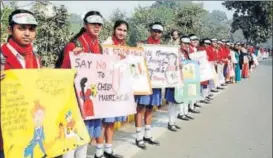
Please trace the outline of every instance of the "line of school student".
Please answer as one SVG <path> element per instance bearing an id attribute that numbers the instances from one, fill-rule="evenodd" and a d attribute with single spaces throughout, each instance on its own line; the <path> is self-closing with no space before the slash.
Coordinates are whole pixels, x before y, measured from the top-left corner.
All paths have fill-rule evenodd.
<path id="1" fill-rule="evenodd" d="M 32 44 L 35 39 L 36 33 L 36 28 L 38 24 L 32 12 L 26 10 L 18 9 L 10 13 L 8 30 L 10 35 L 8 41 L 1 48 L 1 65 L 4 65 L 3 70 L 16 69 L 37 69 L 41 68 L 40 56 L 33 52 L 33 46 Z M 73 52 L 76 55 L 82 52 L 89 53 L 101 54 L 103 53 L 99 37 L 100 33 L 103 28 L 103 17 L 98 11 L 90 11 L 84 15 L 83 21 L 84 25 L 81 29 L 70 41 L 65 47 L 63 53 L 60 55 L 55 68 L 70 69 L 71 65 L 69 56 L 69 52 Z M 137 146 L 142 149 L 147 149 L 147 143 L 151 145 L 160 145 L 159 141 L 153 139 L 152 134 L 152 116 L 153 108 L 162 105 L 162 90 L 154 88 L 152 95 L 139 96 L 135 96 L 135 100 L 137 104 L 137 112 L 135 116 L 136 137 L 135 141 Z M 114 122 L 124 122 L 127 120 L 127 116 L 118 116 L 113 118 L 104 118 L 84 121 L 87 129 L 91 137 L 96 140 L 96 147 L 95 158 L 121 158 L 124 156 L 113 153 L 112 144 L 114 132 Z M 188 112 L 199 113 L 197 102 L 192 102 L 188 105 L 183 103 L 177 103 L 174 98 L 174 88 L 167 88 L 164 98 L 169 102 L 169 118 L 168 129 L 174 132 L 182 128 L 175 124 L 175 117 L 184 120 L 194 119 L 188 115 Z M 106 41 L 102 44 L 108 44 L 124 46 L 126 45 L 126 38 L 129 27 L 128 22 L 121 20 L 117 20 L 114 25 L 112 36 L 106 39 Z M 180 56 L 181 60 L 190 60 L 189 54 L 197 51 L 198 39 L 196 35 L 190 34 L 192 35 L 179 37 L 180 49 Z M 140 43 L 151 44 L 161 44 L 161 39 L 164 29 L 163 25 L 159 22 L 156 22 L 150 25 L 150 35 L 145 41 L 141 41 Z M 86 158 L 88 145 L 86 144 L 66 153 L 61 157 L 65 158 Z M 2 134 L 0 133 L 1 139 L 0 158 L 4 158 L 3 149 Z M 5 78 L 5 74 L 1 72 L 1 80 Z M 204 97 L 212 96 L 207 91 Z M 145 127 L 142 123 L 143 116 Z M 124 56 L 120 54 L 120 58 L 124 58 Z M 202 89 L 205 90 L 206 86 Z"/>

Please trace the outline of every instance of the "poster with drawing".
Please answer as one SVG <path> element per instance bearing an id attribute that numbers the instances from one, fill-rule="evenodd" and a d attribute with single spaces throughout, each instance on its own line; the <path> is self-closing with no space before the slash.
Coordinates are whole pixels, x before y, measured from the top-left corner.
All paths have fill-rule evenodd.
<path id="1" fill-rule="evenodd" d="M 128 55 L 125 59 L 121 60 L 116 64 L 125 69 L 124 70 L 124 71 L 128 71 L 128 76 L 130 76 L 133 92 L 134 90 L 134 95 L 148 95 L 152 94 L 152 90 L 150 78 L 148 73 L 148 69 L 146 63 L 146 62 L 143 56 L 139 56 Z"/>
<path id="2" fill-rule="evenodd" d="M 142 48 L 132 47 L 122 46 L 106 45 L 102 45 L 104 52 L 104 54 L 111 55 L 116 55 L 121 54 L 125 56 L 126 56 L 126 58 L 122 60 L 119 61 L 119 64 L 123 64 L 123 67 L 128 67 L 124 70 L 128 70 L 131 74 L 132 86 L 134 93 L 134 95 L 148 95 L 152 94 L 152 91 L 150 77 L 148 71 L 147 63 L 143 55 L 144 53 L 144 49 Z"/>
<path id="3" fill-rule="evenodd" d="M 199 65 L 197 61 L 189 60 L 186 60 L 182 61 L 182 70 L 183 86 L 181 86 L 175 87 L 175 100 L 178 102 L 185 102 L 197 100 L 201 97 L 200 92 L 200 72 Z"/>
<path id="4" fill-rule="evenodd" d="M 210 64 L 207 59 L 207 55 L 205 51 L 197 51 L 199 52 L 192 53 L 190 54 L 190 58 L 193 60 L 198 61 L 200 66 L 200 80 L 201 82 L 206 81 L 213 79 L 213 74 Z"/>
<path id="5" fill-rule="evenodd" d="M 199 100 L 201 99 L 200 82 L 186 82 L 188 83 L 184 83 L 183 86 L 179 87 L 176 87 L 175 90 L 175 99 L 178 103 L 185 102 L 183 103 L 188 103 L 190 101 L 194 101 Z"/>
<path id="6" fill-rule="evenodd" d="M 193 60 L 185 60 L 183 61 L 182 62 L 182 73 L 183 83 L 190 82 L 200 82 L 200 71 L 198 62 Z"/>
<path id="7" fill-rule="evenodd" d="M 39 70 L 35 69 L 27 69 L 23 70 L 10 70 L 6 71 L 6 77 L 1 83 L 1 122 L 2 134 L 4 142 L 4 148 L 5 158 L 34 158 L 55 157 L 61 155 L 82 145 L 87 144 L 90 140 L 88 132 L 82 119 L 75 94 L 73 83 L 74 82 L 75 70 L 71 70 L 43 69 Z"/>
<path id="8" fill-rule="evenodd" d="M 70 52 L 70 57 L 72 68 L 77 69 L 77 75 L 75 79 L 75 85 L 79 103 L 83 118 L 86 120 L 101 118 L 123 116 L 137 113 L 136 112 L 136 105 L 134 101 L 134 97 L 130 75 L 129 71 L 125 67 L 119 66 L 122 64 L 117 64 L 119 60 L 117 56 L 106 55 L 86 53 L 81 53 L 78 55 L 74 55 L 74 53 Z"/>
<path id="9" fill-rule="evenodd" d="M 148 67 L 150 77 L 151 79 L 153 89 L 154 88 L 174 87 L 178 86 L 182 84 L 181 71 L 179 67 L 178 50 L 179 50 L 178 46 L 163 45 L 159 45 L 141 44 L 140 47 L 144 48 L 144 55 L 146 59 Z"/>

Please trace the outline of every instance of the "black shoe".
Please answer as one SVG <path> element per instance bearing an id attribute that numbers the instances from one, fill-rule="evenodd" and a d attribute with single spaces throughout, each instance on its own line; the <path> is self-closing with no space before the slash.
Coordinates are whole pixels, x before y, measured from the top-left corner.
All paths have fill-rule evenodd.
<path id="1" fill-rule="evenodd" d="M 210 103 L 206 100 L 201 100 L 201 103 L 209 104 Z"/>
<path id="2" fill-rule="evenodd" d="M 174 125 L 176 129 L 180 130 L 181 129 L 182 129 L 180 126 L 176 125 Z"/>
<path id="3" fill-rule="evenodd" d="M 194 106 L 197 107 L 203 107 L 201 106 L 196 103 L 194 103 Z"/>
<path id="4" fill-rule="evenodd" d="M 177 118 L 185 121 L 189 121 L 189 120 L 186 115 L 180 115 L 178 114 Z"/>
<path id="5" fill-rule="evenodd" d="M 42 158 L 46 158 L 47 157 L 46 153 Z"/>
<path id="6" fill-rule="evenodd" d="M 214 96 L 213 94 L 209 94 L 208 97 L 210 97 L 210 98 Z"/>
<path id="7" fill-rule="evenodd" d="M 146 150 L 147 147 L 144 141 L 142 140 L 135 140 L 137 146 L 142 149 L 145 150 Z"/>
<path id="8" fill-rule="evenodd" d="M 217 87 L 217 89 L 224 90 L 226 88 L 221 87 Z"/>
<path id="9" fill-rule="evenodd" d="M 170 125 L 168 122 L 168 129 L 173 132 L 177 132 L 177 130 L 175 126 L 176 125 Z"/>
<path id="10" fill-rule="evenodd" d="M 200 111 L 199 110 L 193 109 L 189 109 L 189 112 L 194 113 L 198 113 L 199 115 Z"/>
<path id="11" fill-rule="evenodd" d="M 205 98 L 207 99 L 205 100 L 210 101 L 214 99 L 208 96 L 208 97 Z"/>
<path id="12" fill-rule="evenodd" d="M 154 145 L 158 145 L 159 147 L 160 143 L 161 142 L 154 140 L 151 139 L 153 138 L 145 138 L 144 136 L 143 140 L 149 144 Z"/>
<path id="13" fill-rule="evenodd" d="M 211 90 L 211 92 L 218 93 L 219 91 L 215 89 Z"/>
<path id="14" fill-rule="evenodd" d="M 185 115 L 186 117 L 192 120 L 194 120 L 194 118 L 188 115 Z"/>
<path id="15" fill-rule="evenodd" d="M 221 84 L 221 86 L 229 86 L 226 84 Z"/>
<path id="16" fill-rule="evenodd" d="M 123 156 L 116 154 L 115 155 L 113 151 L 111 154 L 110 154 L 106 152 L 104 152 L 105 158 L 123 158 Z"/>
<path id="17" fill-rule="evenodd" d="M 97 155 L 95 154 L 94 158 L 106 158 L 104 154 L 99 157 L 95 156 Z"/>

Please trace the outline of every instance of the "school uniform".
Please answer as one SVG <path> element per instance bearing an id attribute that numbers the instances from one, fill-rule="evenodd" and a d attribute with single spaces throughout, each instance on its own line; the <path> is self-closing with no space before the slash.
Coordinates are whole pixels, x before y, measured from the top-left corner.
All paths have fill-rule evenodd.
<path id="1" fill-rule="evenodd" d="M 139 107 L 140 106 L 144 106 L 151 109 L 154 107 L 152 106 L 160 106 L 162 103 L 162 95 L 161 88 L 154 88 L 152 89 L 153 93 L 150 95 L 139 95 L 135 96 L 135 100 Z M 152 37 L 150 37 L 145 41 L 142 42 L 145 44 L 160 44 L 160 39 L 159 41 L 155 41 Z"/>
<path id="2" fill-rule="evenodd" d="M 86 53 L 102 54 L 102 52 L 101 47 L 97 38 L 93 37 L 92 37 L 87 33 L 85 32 L 77 38 L 77 41 L 80 42 L 81 45 L 83 49 L 83 52 Z M 91 120 L 85 120 L 84 122 L 89 133 L 90 137 L 94 138 L 98 138 L 101 136 L 102 132 L 102 119 L 95 119 Z M 76 49 L 76 44 L 73 42 L 71 42 L 67 44 L 64 50 L 64 56 L 61 68 L 71 68 L 71 66 L 69 54 L 75 47 Z M 82 145 L 84 146 L 79 147 L 75 150 L 69 152 L 63 155 L 63 158 L 70 157 L 73 155 L 74 158 L 74 153 L 78 153 L 78 155 L 86 155 L 87 149 L 87 145 Z"/>
<path id="3" fill-rule="evenodd" d="M 125 43 L 125 40 L 119 41 L 121 40 L 119 40 L 113 36 L 109 37 L 108 37 L 106 41 L 103 42 L 103 44 L 116 45 L 123 46 L 127 45 Z M 120 117 L 115 117 L 105 118 L 104 117 L 103 122 L 108 123 L 122 122 L 126 122 L 127 120 L 127 116 L 118 116 Z"/>
<path id="4" fill-rule="evenodd" d="M 190 119 L 194 119 L 188 115 L 190 106 L 191 103 L 192 105 L 195 103 L 191 102 L 188 103 L 184 102 L 182 102 L 184 103 L 179 103 L 179 109 L 177 118 L 181 119 L 182 120 L 188 121 Z M 191 49 L 186 50 L 182 49 L 180 49 L 180 62 L 182 62 L 184 60 L 190 60 L 189 54 L 190 50 Z"/>
<path id="5" fill-rule="evenodd" d="M 35 52 L 34 54 L 33 48 L 31 44 L 29 46 L 23 47 L 22 47 L 15 42 L 11 37 L 9 40 L 9 41 L 1 46 L 1 58 L 5 59 L 4 64 L 4 70 L 19 69 L 39 69 L 41 66 L 40 58 Z M 3 148 L 3 140 L 2 136 L 1 125 L 0 126 L 0 157 L 2 158 L 4 157 Z"/>

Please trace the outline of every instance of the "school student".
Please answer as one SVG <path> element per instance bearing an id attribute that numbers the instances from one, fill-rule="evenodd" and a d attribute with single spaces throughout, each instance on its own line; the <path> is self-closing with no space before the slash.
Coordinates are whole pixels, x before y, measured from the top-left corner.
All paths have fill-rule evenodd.
<path id="1" fill-rule="evenodd" d="M 7 42 L 1 46 L 1 80 L 5 78 L 2 70 L 19 69 L 36 69 L 40 68 L 40 60 L 38 54 L 34 53 L 32 43 L 35 39 L 36 35 L 36 28 L 38 24 L 35 18 L 33 13 L 27 10 L 19 9 L 15 9 L 9 16 L 8 20 L 9 24 L 8 28 L 9 36 Z M 3 141 L 2 137 L 1 128 L 0 129 L 0 158 L 4 158 L 3 147 Z M 46 157 L 46 152 L 45 155 Z"/>
<path id="2" fill-rule="evenodd" d="M 191 34 L 189 35 L 190 41 L 189 54 L 194 53 L 196 53 L 198 49 L 197 49 L 199 45 L 199 39 L 195 34 Z M 197 107 L 201 107 L 202 106 L 198 105 L 196 101 L 194 101 L 190 103 L 189 106 L 189 112 L 194 113 L 200 113 L 200 112 L 197 108 Z"/>
<path id="3" fill-rule="evenodd" d="M 158 106 L 162 104 L 162 94 L 161 89 L 157 88 L 153 88 L 153 94 L 149 95 L 143 95 L 135 96 L 136 103 L 138 104 L 137 108 L 137 112 L 135 115 L 136 136 L 136 145 L 142 149 L 146 149 L 146 145 L 145 142 L 152 145 L 160 145 L 160 142 L 157 141 L 152 138 L 152 131 L 151 133 L 152 127 L 151 128 L 152 120 L 152 114 L 153 108 L 154 106 Z M 150 29 L 151 34 L 146 41 L 142 41 L 142 43 L 149 44 L 160 44 L 161 42 L 161 37 L 163 33 L 163 26 L 160 22 L 156 22 L 150 25 Z M 143 114 L 145 112 L 144 116 L 145 130 L 145 134 L 143 138 L 142 129 L 142 122 Z"/>
<path id="4" fill-rule="evenodd" d="M 184 60 L 191 60 L 189 55 L 190 53 L 190 38 L 187 36 L 182 36 L 180 39 L 181 43 L 180 41 L 180 58 L 181 58 L 180 62 Z M 183 120 L 188 121 L 194 119 L 194 118 L 189 115 L 189 103 L 180 103 L 179 110 L 179 114 L 178 112 L 177 118 Z M 183 68 L 183 65 L 182 66 Z"/>
<path id="5" fill-rule="evenodd" d="M 116 154 L 115 155 L 112 149 L 112 143 L 114 131 L 114 123 L 117 122 L 123 122 L 127 121 L 127 117 L 125 116 L 121 116 L 117 117 L 109 118 L 104 118 L 103 121 L 104 134 L 101 136 L 106 138 L 105 139 L 104 153 L 106 157 L 117 158 L 122 158 L 123 156 Z M 129 27 L 129 25 L 126 21 L 122 20 L 117 20 L 114 25 L 113 33 L 111 37 L 108 37 L 106 41 L 102 44 L 107 44 L 119 46 L 125 46 L 126 44 L 126 38 Z M 120 54 L 122 58 L 123 57 L 125 56 Z"/>
<path id="6" fill-rule="evenodd" d="M 65 46 L 63 57 L 60 56 L 61 62 L 57 64 L 56 67 L 60 65 L 61 68 L 71 68 L 70 58 L 69 56 L 69 52 L 73 52 L 76 54 L 83 52 L 87 53 L 102 54 L 103 51 L 98 38 L 103 26 L 103 18 L 101 14 L 99 12 L 95 11 L 90 11 L 85 14 L 83 21 L 84 23 L 84 28 L 81 28 L 80 32 L 74 36 L 70 42 Z M 100 119 L 95 119 L 93 120 L 87 120 L 86 119 L 85 124 L 91 137 L 96 139 L 96 149 L 95 158 L 105 158 L 105 156 L 103 152 L 103 140 L 104 139 L 100 138 L 102 133 L 102 120 Z M 67 153 L 63 155 L 63 158 L 83 158 L 87 157 L 87 150 L 88 144 L 81 146 L 74 150 Z"/>

